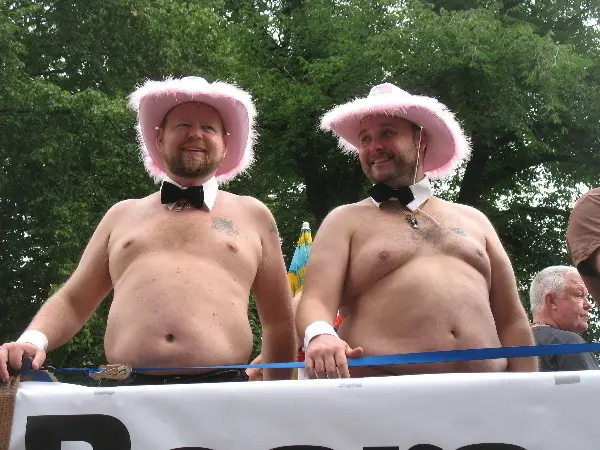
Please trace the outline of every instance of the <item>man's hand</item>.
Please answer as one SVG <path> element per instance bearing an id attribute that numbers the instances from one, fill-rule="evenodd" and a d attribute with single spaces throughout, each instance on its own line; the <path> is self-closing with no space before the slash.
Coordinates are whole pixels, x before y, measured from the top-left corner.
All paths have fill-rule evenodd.
<path id="1" fill-rule="evenodd" d="M 22 343 L 12 342 L 10 343 L 6 343 L 0 346 L 0 377 L 3 382 L 8 382 L 10 378 L 8 368 L 11 367 L 16 370 L 20 370 L 22 366 L 22 359 L 29 357 L 33 359 L 32 364 L 32 368 L 35 370 L 39 370 L 46 358 L 46 352 L 29 343 Z"/>
<path id="2" fill-rule="evenodd" d="M 247 377 L 248 375 L 249 381 L 263 381 L 263 369 L 259 368 L 248 368 L 247 367 L 246 372 Z M 252 365 L 257 364 L 262 364 L 262 354 L 259 354 L 250 364 Z"/>
<path id="3" fill-rule="evenodd" d="M 305 365 L 308 378 L 349 378 L 350 376 L 347 362 L 347 358 L 356 358 L 362 356 L 364 350 L 360 347 L 351 349 L 349 345 L 338 337 L 327 334 L 322 334 L 312 338 L 306 350 Z"/>

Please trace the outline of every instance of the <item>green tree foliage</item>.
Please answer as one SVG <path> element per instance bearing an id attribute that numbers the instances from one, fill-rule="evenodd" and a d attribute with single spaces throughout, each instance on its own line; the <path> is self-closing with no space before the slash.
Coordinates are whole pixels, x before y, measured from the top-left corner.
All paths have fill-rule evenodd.
<path id="1" fill-rule="evenodd" d="M 227 41 L 217 40 L 211 28 L 217 29 L 221 19 L 208 7 L 194 7 L 185 2 L 154 2 L 151 7 L 144 2 L 14 2 L 2 7 L 0 28 L 7 50 L 2 72 L 0 123 L 1 144 L 0 201 L 3 205 L 0 286 L 1 325 L 0 340 L 14 339 L 33 316 L 41 304 L 73 271 L 87 242 L 106 210 L 120 200 L 147 195 L 154 190 L 139 161 L 134 128 L 134 116 L 127 106 L 126 94 L 145 78 L 196 74 L 207 76 L 216 71 L 218 56 Z M 102 339 L 108 301 L 69 345 L 51 355 L 51 364 L 97 364 L 103 361 Z M 204 32 L 202 42 L 188 25 L 194 23 Z"/>
<path id="2" fill-rule="evenodd" d="M 133 126 L 136 118 L 127 107 L 127 94 L 146 78 L 193 75 L 235 82 L 253 94 L 259 111 L 259 139 L 256 163 L 249 172 L 224 188 L 261 199 L 272 209 L 278 223 L 286 259 L 289 264 L 303 220 L 310 223 L 314 234 L 325 215 L 336 205 L 361 200 L 368 185 L 356 159 L 340 153 L 332 136 L 318 130 L 320 117 L 332 106 L 367 94 L 372 85 L 389 80 L 412 93 L 436 96 L 454 111 L 472 140 L 473 154 L 454 177 L 435 183 L 440 196 L 475 206 L 489 215 L 513 260 L 525 306 L 527 288 L 534 273 L 547 265 L 570 263 L 563 244 L 568 215 L 577 195 L 597 182 L 600 109 L 599 82 L 598 5 L 590 0 L 507 1 L 455 0 L 368 0 L 208 0 L 203 2 L 122 0 L 103 1 L 25 0 L 0 4 L 0 223 L 0 341 L 16 338 L 45 299 L 69 277 L 97 223 L 112 204 L 123 199 L 144 196 L 155 190 L 139 160 Z M 52 364 L 77 366 L 103 363 L 102 337 L 109 298 L 73 341 L 52 354 Z M 258 345 L 259 324 L 252 307 L 251 321 Z"/>
<path id="3" fill-rule="evenodd" d="M 20 39 L 25 49 L 22 60 L 25 69 L 31 77 L 40 77 L 70 92 L 81 91 L 90 88 L 113 94 L 126 93 L 145 78 L 159 78 L 167 75 L 180 76 L 200 74 L 209 78 L 221 74 L 220 64 L 221 54 L 226 52 L 227 42 L 219 31 L 226 19 L 216 14 L 215 9 L 220 4 L 214 1 L 190 2 L 163 0 L 148 2 L 141 0 L 109 0 L 100 2 L 49 0 L 22 0 L 8 3 L 13 23 L 21 29 Z"/>
<path id="4" fill-rule="evenodd" d="M 315 0 L 308 2 L 280 2 L 247 9 L 239 24 L 239 44 L 245 57 L 239 74 L 257 95 L 268 116 L 261 121 L 265 128 L 259 154 L 272 159 L 274 146 L 286 150 L 285 167 L 295 167 L 289 181 L 278 186 L 295 185 L 300 175 L 307 203 L 318 224 L 331 208 L 341 203 L 358 200 L 364 192 L 364 178 L 355 160 L 340 155 L 330 137 L 316 131 L 320 116 L 333 105 L 367 94 L 371 86 L 382 81 L 392 81 L 410 92 L 438 97 L 455 112 L 472 140 L 472 156 L 455 177 L 442 184 L 441 196 L 480 208 L 491 218 L 513 260 L 526 304 L 525 292 L 533 273 L 547 265 L 569 262 L 563 245 L 566 222 L 574 199 L 596 180 L 598 166 L 597 147 L 599 127 L 597 30 L 587 23 L 597 15 L 597 8 L 571 2 L 542 2 L 545 6 L 519 2 L 437 1 L 432 8 L 419 2 L 346 2 Z M 571 14 L 568 28 L 556 18 Z M 269 170 L 271 164 L 264 164 L 261 170 Z M 259 178 L 271 187 L 268 178 Z M 541 13 L 549 20 L 540 22 Z"/>

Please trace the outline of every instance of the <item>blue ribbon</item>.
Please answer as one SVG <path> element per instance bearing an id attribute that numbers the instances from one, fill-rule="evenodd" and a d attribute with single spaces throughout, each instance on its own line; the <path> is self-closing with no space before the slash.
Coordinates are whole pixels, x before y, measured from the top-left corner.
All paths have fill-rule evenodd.
<path id="1" fill-rule="evenodd" d="M 349 367 L 421 364 L 448 362 L 457 362 L 477 360 L 542 356 L 594 352 L 600 352 L 600 343 L 585 343 L 581 344 L 567 344 L 522 346 L 439 351 L 375 356 L 348 359 Z M 304 362 L 284 362 L 276 363 L 213 366 L 198 366 L 174 368 L 135 368 L 133 372 L 164 371 L 171 371 L 180 369 L 193 370 L 242 369 L 252 368 L 273 369 L 305 368 Z M 74 372 L 97 373 L 104 370 L 96 368 L 60 368 L 53 371 L 58 372 Z"/>

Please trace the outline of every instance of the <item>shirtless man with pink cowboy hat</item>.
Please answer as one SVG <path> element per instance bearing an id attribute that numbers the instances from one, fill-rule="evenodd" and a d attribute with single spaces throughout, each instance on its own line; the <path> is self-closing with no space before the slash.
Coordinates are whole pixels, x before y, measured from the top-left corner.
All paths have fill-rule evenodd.
<path id="1" fill-rule="evenodd" d="M 336 134 L 342 150 L 358 155 L 365 175 L 374 183 L 368 198 L 354 204 L 340 206 L 329 213 L 316 234 L 305 274 L 305 284 L 296 319 L 297 330 L 306 350 L 306 369 L 310 378 L 357 377 L 448 372 L 537 371 L 536 358 L 374 367 L 348 367 L 347 359 L 361 356 L 507 346 L 530 345 L 534 343 L 526 314 L 519 300 L 513 269 L 494 229 L 484 214 L 473 208 L 445 201 L 434 196 L 428 179 L 448 175 L 469 153 L 469 142 L 451 112 L 435 99 L 410 94 L 387 82 L 374 87 L 368 96 L 334 108 L 323 116 L 321 127 Z M 337 334 L 332 327 L 336 312 L 343 305 L 347 314 Z"/>
<path id="2" fill-rule="evenodd" d="M 147 171 L 161 186 L 161 190 L 145 198 L 122 201 L 112 207 L 99 224 L 70 279 L 42 307 L 20 339 L 0 346 L 0 377 L 8 380 L 7 364 L 18 370 L 23 357 L 33 357 L 33 368 L 40 368 L 48 350 L 61 346 L 76 334 L 110 291 L 115 290 L 104 341 L 108 364 L 126 364 L 136 368 L 173 368 L 169 370 L 134 373 L 125 384 L 152 384 L 246 380 L 245 372 L 236 370 L 175 370 L 182 367 L 247 364 L 251 354 L 253 339 L 247 313 L 250 290 L 254 291 L 263 331 L 262 354 L 265 362 L 292 361 L 296 351 L 291 296 L 275 221 L 268 208 L 256 199 L 232 194 L 219 189 L 219 182 L 232 179 L 252 163 L 255 119 L 256 112 L 250 95 L 233 85 L 190 77 L 146 82 L 130 96 L 130 104 L 137 113 L 142 157 Z M 290 379 L 292 370 L 265 370 L 265 379 Z"/>

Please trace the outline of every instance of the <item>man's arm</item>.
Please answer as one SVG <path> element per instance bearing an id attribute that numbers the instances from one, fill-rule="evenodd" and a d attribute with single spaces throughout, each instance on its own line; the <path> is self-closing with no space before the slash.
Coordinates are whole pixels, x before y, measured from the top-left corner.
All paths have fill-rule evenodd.
<path id="1" fill-rule="evenodd" d="M 295 317 L 296 317 L 300 300 L 302 295 L 302 291 L 301 291 L 293 297 L 292 302 L 292 308 L 294 316 Z"/>
<path id="2" fill-rule="evenodd" d="M 499 338 L 502 346 L 525 346 L 534 345 L 534 339 L 526 312 L 519 298 L 515 276 L 510 260 L 503 247 L 494 228 L 485 216 L 481 214 L 483 226 L 485 227 L 486 246 L 491 266 L 491 278 L 490 301 L 491 310 L 494 317 Z M 537 358 L 533 357 L 528 358 L 514 358 L 508 360 L 508 371 L 538 372 Z"/>
<path id="3" fill-rule="evenodd" d="M 246 368 L 246 373 L 251 381 L 263 381 L 263 369 L 255 368 Z M 301 292 L 292 298 L 292 314 L 294 318 L 297 311 L 299 301 L 301 296 Z M 263 364 L 262 358 L 262 354 L 259 353 L 255 359 L 250 363 L 251 365 L 258 364 Z M 296 344 L 296 348 L 298 347 Z"/>
<path id="4" fill-rule="evenodd" d="M 300 339 L 304 339 L 304 332 L 307 327 L 316 321 L 324 321 L 333 326 L 335 318 L 341 302 L 350 251 L 350 241 L 351 237 L 344 214 L 345 206 L 333 210 L 323 221 L 314 240 L 306 269 L 303 290 L 297 308 L 296 323 Z"/>
<path id="5" fill-rule="evenodd" d="M 263 369 L 259 368 L 247 368 L 245 372 L 249 379 L 249 381 L 263 381 Z M 253 365 L 258 364 L 262 364 L 262 355 L 260 354 L 252 360 L 250 364 Z"/>
<path id="6" fill-rule="evenodd" d="M 295 329 L 292 308 L 292 297 L 281 249 L 281 245 L 276 223 L 271 213 L 265 205 L 256 200 L 256 209 L 261 232 L 262 250 L 262 258 L 258 268 L 253 288 L 256 299 L 256 304 L 261 324 L 263 335 L 261 353 L 263 363 L 284 362 L 295 361 L 296 349 Z M 263 380 L 286 379 L 291 379 L 293 369 L 263 369 Z"/>
<path id="7" fill-rule="evenodd" d="M 59 347 L 73 337 L 82 327 L 109 292 L 112 286 L 109 270 L 108 259 L 108 242 L 114 221 L 123 207 L 119 204 L 110 209 L 98 226 L 85 249 L 77 268 L 66 283 L 52 296 L 45 302 L 26 330 L 36 330 L 42 333 L 47 337 L 49 350 Z M 16 369 L 20 369 L 22 357 L 27 356 L 34 357 L 34 368 L 39 368 L 45 358 L 45 352 L 39 352 L 33 345 L 24 343 L 8 343 L 0 347 L 0 376 L 5 379 L 7 362 Z"/>
<path id="8" fill-rule="evenodd" d="M 346 343 L 333 334 L 319 334 L 327 328 L 332 332 L 336 314 L 340 307 L 349 262 L 351 239 L 348 210 L 352 206 L 343 206 L 333 210 L 322 222 L 311 249 L 311 254 L 306 268 L 304 285 L 297 312 L 296 323 L 301 343 L 305 343 L 306 359 L 306 367 L 308 376 L 348 377 L 347 357 L 361 356 L 362 349 L 350 349 Z M 312 337 L 305 334 L 308 326 L 315 327 L 310 334 L 316 334 L 310 341 L 310 347 L 306 341 Z"/>
<path id="9" fill-rule="evenodd" d="M 112 288 L 112 283 L 109 271 L 108 250 L 108 244 L 111 232 L 118 217 L 124 208 L 123 201 L 109 210 L 99 224 L 84 251 L 76 269 L 66 283 L 44 304 L 27 329 L 41 330 L 48 338 L 50 350 L 62 345 L 72 338 L 83 326 Z"/>
<path id="10" fill-rule="evenodd" d="M 596 275 L 581 275 L 584 282 L 590 294 L 594 300 L 597 306 L 600 306 L 600 250 L 596 249 L 593 254 L 588 260 L 588 263 L 594 271 Z"/>

